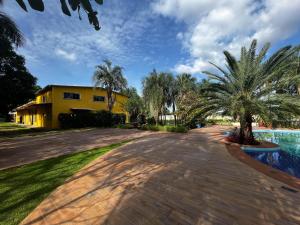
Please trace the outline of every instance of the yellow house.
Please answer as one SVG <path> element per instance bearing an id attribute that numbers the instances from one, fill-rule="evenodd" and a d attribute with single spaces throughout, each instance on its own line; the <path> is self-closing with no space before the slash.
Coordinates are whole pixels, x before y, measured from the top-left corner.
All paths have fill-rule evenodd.
<path id="1" fill-rule="evenodd" d="M 51 128 L 59 128 L 60 126 L 58 119 L 58 115 L 61 113 L 69 113 L 79 111 L 92 111 L 107 110 L 107 94 L 105 89 L 85 86 L 76 86 L 54 85 L 49 85 L 37 92 L 35 100 L 27 103 L 21 106 L 16 109 L 16 115 L 15 119 L 17 123 L 38 127 Z M 124 109 L 124 103 L 127 101 L 128 97 L 119 93 L 115 92 L 115 102 L 112 111 L 114 113 L 121 113 L 126 114 L 126 121 L 128 121 L 129 114 Z"/>

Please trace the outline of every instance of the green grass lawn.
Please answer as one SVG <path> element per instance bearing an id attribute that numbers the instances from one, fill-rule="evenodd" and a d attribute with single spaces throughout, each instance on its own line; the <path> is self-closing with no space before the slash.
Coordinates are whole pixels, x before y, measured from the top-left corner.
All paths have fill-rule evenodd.
<path id="1" fill-rule="evenodd" d="M 0 122 L 0 137 L 12 137 L 27 134 L 37 134 L 41 132 L 46 130 L 42 128 L 35 128 L 21 125 L 10 122 Z"/>
<path id="2" fill-rule="evenodd" d="M 77 171 L 84 166 L 101 155 L 130 141 L 120 142 L 109 146 L 77 153 L 58 157 L 37 162 L 15 168 L 7 169 L 0 172 L 0 224 L 10 225 L 13 224 L 19 224 L 35 207 L 57 187 L 64 183 L 65 180 L 71 176 Z"/>
<path id="3" fill-rule="evenodd" d="M 0 122 L 0 131 L 8 131 L 15 130 L 19 130 L 30 129 L 24 126 L 19 125 L 11 122 Z"/>

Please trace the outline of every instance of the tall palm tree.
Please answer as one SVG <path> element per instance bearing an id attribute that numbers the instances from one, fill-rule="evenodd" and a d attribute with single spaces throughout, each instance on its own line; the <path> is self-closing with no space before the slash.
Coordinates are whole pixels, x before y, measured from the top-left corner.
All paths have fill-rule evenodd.
<path id="1" fill-rule="evenodd" d="M 93 78 L 95 87 L 99 86 L 105 88 L 107 92 L 107 102 L 108 110 L 111 112 L 116 99 L 116 95 L 115 92 L 121 91 L 127 87 L 127 81 L 124 77 L 122 71 L 122 67 L 115 65 L 117 66 L 112 66 L 112 62 L 108 60 L 104 60 L 104 64 L 96 66 L 96 70 L 94 73 Z"/>
<path id="2" fill-rule="evenodd" d="M 189 108 L 189 112 L 195 112 L 195 115 L 200 115 L 204 118 L 215 113 L 221 113 L 224 115 L 229 115 L 239 120 L 240 124 L 239 143 L 256 144 L 252 130 L 252 124 L 254 117 L 260 119 L 266 123 L 270 123 L 274 120 L 284 119 L 292 115 L 300 115 L 300 107 L 299 96 L 292 96 L 285 93 L 279 94 L 275 90 L 285 83 L 286 74 L 285 71 L 290 65 L 290 59 L 294 57 L 295 51 L 290 45 L 282 48 L 266 59 L 266 54 L 271 44 L 265 44 L 257 55 L 256 51 L 257 41 L 253 40 L 249 49 L 242 47 L 239 61 L 232 55 L 228 51 L 224 51 L 227 64 L 226 63 L 227 71 L 212 63 L 221 73 L 222 75 L 217 74 L 206 71 L 204 72 L 211 78 L 211 82 L 207 86 L 201 100 Z"/>
<path id="3" fill-rule="evenodd" d="M 281 86 L 280 85 L 276 91 L 280 93 L 287 93 L 291 95 L 299 95 L 300 93 L 300 46 L 295 46 L 297 47 L 294 47 L 295 52 L 294 57 L 291 57 L 290 59 L 289 66 L 286 70 L 285 73 L 285 81 Z"/>
<path id="4" fill-rule="evenodd" d="M 180 89 L 180 91 L 183 95 L 187 90 L 196 90 L 196 78 L 194 77 L 190 74 L 186 73 L 182 73 L 182 74 L 177 75 L 176 79 Z"/>
<path id="5" fill-rule="evenodd" d="M 23 45 L 24 41 L 23 35 L 13 20 L 4 13 L 0 11 L 0 39 L 1 41 L 6 40 L 8 40 L 16 45 L 17 47 Z M 0 0 L 0 7 L 3 3 L 3 0 Z"/>
<path id="6" fill-rule="evenodd" d="M 191 105 L 190 102 L 194 100 L 194 99 L 197 95 L 197 87 L 196 78 L 191 75 L 192 74 L 183 73 L 176 76 L 176 80 L 177 92 L 176 96 L 175 103 L 177 107 L 177 113 L 179 118 L 180 116 L 181 121 L 185 118 L 187 114 L 186 111 L 186 107 Z"/>

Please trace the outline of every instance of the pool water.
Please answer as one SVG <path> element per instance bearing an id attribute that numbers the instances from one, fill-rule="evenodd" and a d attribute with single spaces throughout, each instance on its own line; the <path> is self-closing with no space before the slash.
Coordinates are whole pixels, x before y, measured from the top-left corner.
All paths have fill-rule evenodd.
<path id="1" fill-rule="evenodd" d="M 276 151 L 259 151 L 245 150 L 245 152 L 253 158 L 260 161 L 265 164 L 272 166 L 272 167 L 283 171 L 287 173 L 296 177 L 300 178 L 300 131 L 273 130 L 258 130 L 254 132 L 255 137 L 259 140 L 264 140 L 278 144 L 280 146 L 280 150 Z"/>

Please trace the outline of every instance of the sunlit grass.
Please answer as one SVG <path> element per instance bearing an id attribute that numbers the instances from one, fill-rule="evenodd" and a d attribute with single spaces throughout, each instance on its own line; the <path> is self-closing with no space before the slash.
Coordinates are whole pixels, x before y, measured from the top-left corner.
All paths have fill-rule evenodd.
<path id="1" fill-rule="evenodd" d="M 126 141 L 119 143 L 113 144 L 106 147 L 99 148 L 86 151 L 58 157 L 37 162 L 15 168 L 0 171 L 0 224 L 11 225 L 20 223 L 35 207 L 57 187 L 64 183 L 64 181 L 84 166 L 101 155 L 130 141 Z"/>

